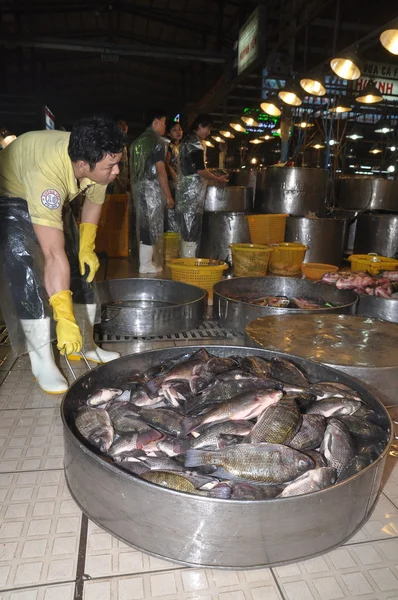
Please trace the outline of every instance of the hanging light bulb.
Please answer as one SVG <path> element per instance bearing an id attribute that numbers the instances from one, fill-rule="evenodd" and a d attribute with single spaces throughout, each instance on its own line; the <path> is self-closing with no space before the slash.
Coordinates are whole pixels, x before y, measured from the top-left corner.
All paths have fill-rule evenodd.
<path id="1" fill-rule="evenodd" d="M 221 137 L 218 135 L 211 135 L 212 139 L 219 143 L 225 143 L 225 140 Z"/>
<path id="2" fill-rule="evenodd" d="M 346 137 L 353 140 L 362 139 L 363 137 L 362 131 L 360 127 L 357 125 L 355 125 L 351 131 Z"/>
<path id="3" fill-rule="evenodd" d="M 330 60 L 330 65 L 334 73 L 338 76 L 344 79 L 350 80 L 354 80 L 358 79 L 361 75 L 363 68 L 362 62 L 356 52 L 352 52 L 348 51 L 337 55 Z"/>
<path id="4" fill-rule="evenodd" d="M 273 136 L 269 134 L 266 134 L 262 136 L 258 139 L 267 141 L 273 138 Z"/>
<path id="5" fill-rule="evenodd" d="M 398 27 L 393 29 L 389 29 L 381 33 L 380 37 L 380 41 L 383 46 L 390 52 L 395 55 L 398 55 Z"/>
<path id="6" fill-rule="evenodd" d="M 246 132 L 246 128 L 240 123 L 238 119 L 235 120 L 229 123 L 230 127 L 232 127 L 235 131 L 240 132 Z"/>
<path id="7" fill-rule="evenodd" d="M 369 151 L 369 153 L 376 154 L 374 155 L 381 153 L 382 151 L 382 149 L 376 144 L 375 143 Z"/>
<path id="8" fill-rule="evenodd" d="M 265 100 L 260 104 L 260 109 L 261 108 L 263 112 L 272 116 L 280 116 L 282 111 L 281 112 L 280 102 L 279 98 L 275 95 L 271 95 Z"/>
<path id="9" fill-rule="evenodd" d="M 394 128 L 388 120 L 384 118 L 381 118 L 376 124 L 374 131 L 377 133 L 382 133 L 384 134 L 389 133 L 394 131 Z"/>
<path id="10" fill-rule="evenodd" d="M 252 127 L 257 127 L 259 123 L 258 124 L 258 119 L 257 114 L 254 110 L 244 114 L 241 118 L 242 120 L 247 126 Z"/>
<path id="11" fill-rule="evenodd" d="M 359 103 L 371 104 L 376 103 L 383 101 L 383 97 L 381 93 L 377 88 L 373 80 L 369 80 L 369 81 L 365 87 L 355 99 Z"/>
<path id="12" fill-rule="evenodd" d="M 349 112 L 353 109 L 352 108 L 349 101 L 348 101 L 346 97 L 340 97 L 332 101 L 332 102 L 329 106 L 329 112 L 338 113 L 342 113 Z"/>
<path id="13" fill-rule="evenodd" d="M 250 162 L 252 163 L 250 164 L 257 164 L 258 160 L 257 162 L 257 158 L 253 157 Z"/>
<path id="14" fill-rule="evenodd" d="M 254 139 L 249 140 L 249 143 L 257 145 L 263 143 L 263 140 L 258 138 L 254 138 Z"/>
<path id="15" fill-rule="evenodd" d="M 297 127 L 299 127 L 303 129 L 308 128 L 314 127 L 314 124 L 313 124 L 308 121 L 304 119 L 302 119 L 295 123 L 296 128 Z"/>
<path id="16" fill-rule="evenodd" d="M 226 128 L 221 128 L 223 129 L 220 129 L 219 133 L 223 136 L 228 139 L 232 139 L 235 138 L 235 135 L 230 131 Z"/>
<path id="17" fill-rule="evenodd" d="M 322 139 L 319 136 L 313 141 L 312 146 L 312 147 L 318 150 L 325 147 L 325 145 Z"/>
<path id="18" fill-rule="evenodd" d="M 326 95 L 326 87 L 325 83 L 324 78 L 321 74 L 315 74 L 312 76 L 303 77 L 300 81 L 300 85 L 306 93 L 319 97 Z"/>
<path id="19" fill-rule="evenodd" d="M 286 83 L 286 85 L 279 91 L 278 95 L 281 100 L 285 103 L 292 106 L 300 106 L 302 103 L 301 95 L 301 91 L 299 87 L 295 81 L 291 81 Z"/>
<path id="20" fill-rule="evenodd" d="M 207 146 L 213 148 L 215 147 L 213 143 L 209 140 L 205 140 L 206 147 Z"/>
<path id="21" fill-rule="evenodd" d="M 393 145 L 389 145 L 391 146 L 387 146 L 387 150 L 388 149 L 393 152 L 395 152 L 397 149 L 397 147 Z"/>

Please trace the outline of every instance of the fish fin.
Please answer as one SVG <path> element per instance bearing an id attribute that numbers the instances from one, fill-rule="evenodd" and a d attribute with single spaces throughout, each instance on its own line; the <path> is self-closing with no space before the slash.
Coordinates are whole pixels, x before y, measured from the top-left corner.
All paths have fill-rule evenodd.
<path id="1" fill-rule="evenodd" d="M 203 462 L 204 458 L 204 456 L 208 453 L 200 450 L 191 449 L 186 452 L 185 457 L 185 467 L 189 467 L 188 468 L 201 466 L 206 463 Z"/>
<path id="2" fill-rule="evenodd" d="M 201 423 L 201 419 L 199 417 L 199 419 L 195 417 L 185 417 L 183 420 L 182 426 L 183 430 L 183 436 L 186 436 L 194 430 L 199 427 Z"/>

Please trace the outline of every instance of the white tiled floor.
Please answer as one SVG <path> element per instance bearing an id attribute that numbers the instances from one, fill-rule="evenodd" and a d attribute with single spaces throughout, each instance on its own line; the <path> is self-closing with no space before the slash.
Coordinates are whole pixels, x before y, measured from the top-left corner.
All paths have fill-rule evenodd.
<path id="1" fill-rule="evenodd" d="M 85 538 L 86 521 L 70 496 L 64 480 L 62 427 L 59 413 L 60 397 L 44 395 L 33 381 L 26 358 L 13 361 L 8 348 L 0 348 L 0 489 L 0 600 L 312 600 L 334 600 L 350 598 L 364 600 L 398 600 L 398 459 L 391 457 L 387 466 L 383 491 L 375 511 L 359 533 L 342 547 L 320 557 L 277 568 L 248 571 L 227 571 L 187 568 L 149 556 L 127 546 L 89 521 Z M 156 342 L 139 342 L 135 349 L 142 351 L 171 344 Z M 80 363 L 74 363 L 74 370 L 78 376 L 84 369 Z M 133 350 L 126 344 L 119 344 L 117 348 L 123 352 Z M 232 343 L 227 340 L 212 343 Z M 187 345 L 185 341 L 173 345 Z"/>

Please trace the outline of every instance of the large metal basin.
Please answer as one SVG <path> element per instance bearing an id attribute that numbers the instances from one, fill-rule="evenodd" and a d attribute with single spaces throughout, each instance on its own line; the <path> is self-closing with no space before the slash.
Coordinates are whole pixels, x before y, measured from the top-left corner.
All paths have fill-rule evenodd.
<path id="1" fill-rule="evenodd" d="M 204 208 L 205 212 L 250 212 L 253 207 L 253 189 L 248 186 L 229 186 L 229 187 L 213 185 L 208 185 L 207 188 Z"/>
<path id="2" fill-rule="evenodd" d="M 101 305 L 101 322 L 98 326 L 102 333 L 114 335 L 156 336 L 188 330 L 197 327 L 203 320 L 206 291 L 198 287 L 176 281 L 139 278 L 117 280 L 108 280 L 95 284 Z"/>
<path id="3" fill-rule="evenodd" d="M 393 212 L 398 212 L 398 181 L 372 177 L 349 176 L 342 177 L 337 181 L 339 205 L 344 209 L 359 210 L 383 210 Z"/>
<path id="4" fill-rule="evenodd" d="M 232 258 L 230 244 L 243 243 L 250 243 L 250 234 L 248 222 L 246 218 L 247 213 L 243 212 L 221 212 L 217 213 L 205 213 L 203 217 L 203 225 L 200 252 L 200 256 L 216 259 L 219 259 L 232 265 Z"/>
<path id="5" fill-rule="evenodd" d="M 398 256 L 398 215 L 378 214 L 362 214 L 358 216 L 354 245 L 354 253 L 359 254 L 376 253 L 380 255 L 394 258 Z"/>
<path id="6" fill-rule="evenodd" d="M 315 556 L 339 546 L 355 534 L 369 517 L 378 498 L 387 450 L 370 466 L 345 482 L 325 490 L 303 496 L 263 501 L 234 501 L 204 498 L 159 487 L 120 470 L 84 445 L 76 435 L 73 416 L 90 392 L 102 386 L 122 386 L 133 372 L 142 371 L 168 358 L 176 358 L 195 351 L 199 347 L 184 347 L 148 352 L 138 355 L 129 355 L 102 366 L 80 377 L 71 387 L 63 399 L 61 410 L 64 432 L 65 458 L 65 474 L 70 492 L 81 509 L 98 525 L 126 543 L 154 555 L 188 565 L 229 568 L 248 568 L 277 565 Z M 387 412 L 372 393 L 346 375 L 316 363 L 270 351 L 237 347 L 212 346 L 210 350 L 219 356 L 256 354 L 269 358 L 281 354 L 307 371 L 312 381 L 328 380 L 346 383 L 359 392 L 367 403 L 385 418 L 385 426 L 392 428 Z"/>
<path id="7" fill-rule="evenodd" d="M 357 315 L 366 316 L 381 320 L 398 323 L 398 298 L 386 298 L 364 295 L 359 295 L 358 298 L 357 311 Z"/>
<path id="8" fill-rule="evenodd" d="M 344 252 L 347 244 L 348 228 L 348 220 L 344 218 L 312 218 L 289 216 L 286 221 L 285 241 L 290 242 L 299 242 L 308 246 L 304 262 L 324 263 L 339 266 L 344 258 Z"/>
<path id="9" fill-rule="evenodd" d="M 272 316 L 255 320 L 246 327 L 246 333 L 248 344 L 274 350 L 291 353 L 307 359 L 316 360 L 351 376 L 362 382 L 387 406 L 398 405 L 398 326 L 367 317 L 338 314 L 325 314 L 321 315 L 309 314 L 307 315 L 283 315 L 279 317 Z"/>
<path id="10" fill-rule="evenodd" d="M 301 315 L 313 313 L 319 314 L 336 313 L 346 313 L 351 314 L 355 313 L 358 296 L 350 290 L 339 290 L 333 286 L 301 279 L 282 277 L 242 277 L 221 281 L 214 286 L 213 305 L 213 315 L 220 320 L 225 327 L 235 329 L 240 332 L 244 332 L 246 325 L 255 319 L 265 316 L 291 314 Z M 282 296 L 313 299 L 322 298 L 331 303 L 341 303 L 340 307 L 311 310 L 285 308 L 263 307 L 233 299 L 231 295 L 248 293 L 253 291 L 258 292 L 258 297 L 265 296 Z"/>
<path id="11" fill-rule="evenodd" d="M 310 211 L 320 216 L 325 216 L 327 208 L 326 203 L 327 194 L 328 172 L 322 169 L 294 167 L 276 167 L 272 166 L 258 172 L 255 199 L 255 211 L 261 213 L 289 214 L 296 216 L 306 216 Z"/>

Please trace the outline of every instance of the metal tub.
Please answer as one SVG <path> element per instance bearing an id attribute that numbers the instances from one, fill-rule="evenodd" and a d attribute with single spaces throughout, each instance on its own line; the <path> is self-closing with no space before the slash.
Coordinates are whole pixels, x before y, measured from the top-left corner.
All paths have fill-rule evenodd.
<path id="1" fill-rule="evenodd" d="M 357 315 L 366 316 L 381 320 L 398 323 L 398 298 L 386 298 L 364 295 L 359 295 L 358 298 L 357 311 Z"/>
<path id="2" fill-rule="evenodd" d="M 327 194 L 328 172 L 322 169 L 294 167 L 290 168 L 274 167 L 268 167 L 258 173 L 255 200 L 255 211 L 261 213 L 289 214 L 295 216 L 305 216 L 310 211 L 315 213 L 319 216 L 324 216 L 327 210 L 326 203 Z"/>
<path id="3" fill-rule="evenodd" d="M 167 280 L 137 278 L 138 279 L 107 280 L 96 284 L 96 289 L 101 305 L 101 322 L 98 326 L 102 333 L 115 335 L 156 336 L 183 331 L 195 328 L 203 321 L 206 292 L 201 288 L 188 284 Z"/>
<path id="4" fill-rule="evenodd" d="M 359 254 L 376 253 L 382 256 L 395 258 L 398 254 L 398 215 L 376 214 L 362 214 L 358 216 L 354 245 L 354 253 Z"/>
<path id="5" fill-rule="evenodd" d="M 77 408 L 83 404 L 88 394 L 99 387 L 123 385 L 132 372 L 142 371 L 168 358 L 177 358 L 197 350 L 197 347 L 174 348 L 123 357 L 85 374 L 74 383 L 64 397 L 61 408 L 64 433 L 65 457 L 65 475 L 70 492 L 81 509 L 92 521 L 124 542 L 153 555 L 187 565 L 238 569 L 278 565 L 312 557 L 338 547 L 358 531 L 370 515 L 378 498 L 388 449 L 371 465 L 355 476 L 331 488 L 303 496 L 263 501 L 235 501 L 205 498 L 164 488 L 147 482 L 121 470 L 84 445 L 76 434 L 73 417 Z M 313 362 L 286 355 L 281 355 L 305 369 L 313 381 L 330 380 L 348 384 L 358 391 L 369 405 L 384 417 L 386 427 L 393 428 L 387 412 L 371 392 L 346 375 Z M 210 350 L 219 356 L 257 354 L 269 359 L 279 353 L 251 348 L 212 346 Z"/>
<path id="6" fill-rule="evenodd" d="M 205 213 L 203 217 L 203 225 L 200 252 L 200 257 L 205 257 L 222 260 L 232 266 L 232 258 L 230 244 L 241 243 L 250 243 L 250 234 L 249 227 L 245 212 L 221 212 L 217 213 Z"/>
<path id="7" fill-rule="evenodd" d="M 315 360 L 354 377 L 365 385 L 387 406 L 398 405 L 398 328 L 388 323 L 366 317 L 338 314 L 325 314 L 321 315 L 309 314 L 307 315 L 283 315 L 279 317 L 272 316 L 255 320 L 246 327 L 246 335 L 248 344 L 291 353 L 307 359 Z"/>
<path id="8" fill-rule="evenodd" d="M 246 186 L 229 186 L 229 187 L 213 185 L 208 185 L 207 188 L 204 208 L 205 212 L 248 212 L 252 210 L 253 206 L 253 188 Z"/>
<path id="9" fill-rule="evenodd" d="M 291 314 L 302 315 L 313 313 L 319 314 L 332 313 L 346 313 L 351 314 L 355 313 L 358 296 L 350 290 L 339 290 L 333 286 L 296 278 L 278 277 L 270 277 L 248 277 L 234 278 L 217 283 L 214 287 L 213 304 L 213 316 L 220 319 L 223 326 L 243 332 L 247 324 L 255 319 L 266 316 Z M 323 308 L 314 310 L 268 307 L 257 306 L 234 299 L 231 295 L 248 293 L 254 291 L 258 292 L 258 297 L 270 296 L 304 297 L 309 299 L 316 300 L 321 297 L 328 302 L 335 303 L 341 303 L 341 306 L 332 308 Z"/>
<path id="10" fill-rule="evenodd" d="M 343 209 L 360 210 L 383 210 L 393 212 L 398 212 L 398 181 L 371 177 L 360 177 L 350 176 L 348 177 L 342 177 L 337 180 L 338 198 L 339 204 Z"/>
<path id="11" fill-rule="evenodd" d="M 324 263 L 339 266 L 344 258 L 344 252 L 347 244 L 348 228 L 348 220 L 343 218 L 310 218 L 290 216 L 286 221 L 285 241 L 290 242 L 299 242 L 308 246 L 304 262 Z"/>

